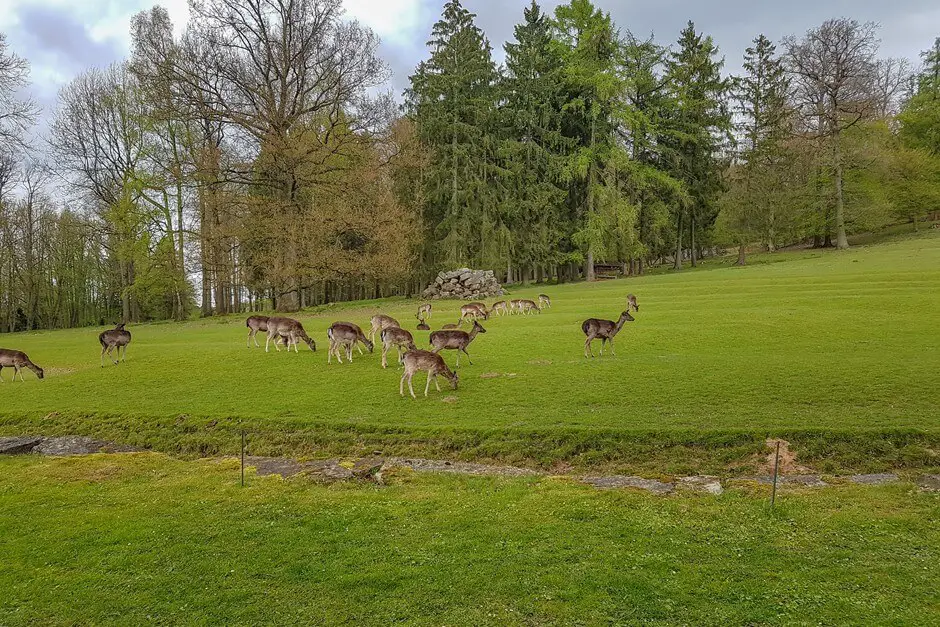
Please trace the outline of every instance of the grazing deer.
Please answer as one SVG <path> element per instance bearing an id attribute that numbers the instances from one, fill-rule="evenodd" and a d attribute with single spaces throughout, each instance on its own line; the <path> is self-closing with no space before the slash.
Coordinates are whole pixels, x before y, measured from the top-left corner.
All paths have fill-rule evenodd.
<path id="1" fill-rule="evenodd" d="M 538 303 L 540 308 L 544 308 L 546 307 L 551 308 L 551 300 L 549 296 L 545 294 L 538 294 Z"/>
<path id="2" fill-rule="evenodd" d="M 518 301 L 518 307 L 523 315 L 528 315 L 530 311 L 534 311 L 541 314 L 541 310 L 538 304 L 531 300 L 523 299 Z"/>
<path id="3" fill-rule="evenodd" d="M 279 336 L 284 339 L 289 353 L 292 346 L 296 352 L 299 353 L 298 345 L 300 340 L 304 341 L 312 351 L 316 352 L 316 345 L 313 339 L 309 337 L 302 325 L 299 321 L 290 318 L 282 317 L 270 317 L 268 320 L 268 333 L 265 346 L 265 352 L 269 352 L 269 344 L 271 340 L 275 340 L 275 347 L 278 352 L 281 352 L 276 338 Z"/>
<path id="4" fill-rule="evenodd" d="M 358 338 L 353 344 L 362 356 L 364 354 L 360 343 L 366 346 L 371 354 L 373 352 L 374 344 L 368 340 L 360 327 L 354 323 L 344 321 L 333 323 L 336 324 L 342 324 L 350 327 L 356 331 Z"/>
<path id="5" fill-rule="evenodd" d="M 388 328 L 393 327 L 400 327 L 399 322 L 395 319 L 381 314 L 377 314 L 370 319 L 371 326 L 369 338 L 373 343 L 375 340 L 375 335 Z"/>
<path id="6" fill-rule="evenodd" d="M 469 303 L 461 307 L 461 316 L 458 322 L 459 327 L 465 320 L 470 319 L 475 320 L 479 318 L 488 319 L 489 313 L 483 303 Z"/>
<path id="7" fill-rule="evenodd" d="M 252 315 L 246 319 L 246 325 L 249 330 L 247 345 L 249 349 L 253 338 L 256 347 L 261 347 L 256 338 L 256 336 L 259 331 L 267 333 L 268 329 L 268 323 L 269 317 L 261 315 Z"/>
<path id="8" fill-rule="evenodd" d="M 410 332 L 399 327 L 389 327 L 381 332 L 380 336 L 383 344 L 382 357 L 382 367 L 387 368 L 387 353 L 393 347 L 397 348 L 398 352 L 398 363 L 402 363 L 403 353 L 417 349 L 412 335 Z"/>
<path id="9" fill-rule="evenodd" d="M 103 359 L 106 353 L 116 366 L 121 361 L 126 361 L 126 354 L 127 346 L 131 341 L 131 333 L 125 330 L 125 323 L 120 323 L 113 329 L 102 332 L 99 336 L 99 341 L 102 347 L 101 360 L 101 366 L 104 367 Z M 114 359 L 111 355 L 113 349 L 116 349 L 118 359 Z"/>
<path id="10" fill-rule="evenodd" d="M 450 380 L 452 389 L 456 390 L 458 385 L 458 374 L 450 370 L 441 356 L 433 352 L 418 350 L 413 350 L 406 353 L 403 358 L 404 372 L 400 381 L 400 395 L 404 398 L 404 384 L 407 379 L 410 395 L 416 399 L 412 384 L 412 378 L 417 371 L 428 371 L 428 377 L 425 390 L 425 396 L 428 395 L 430 384 L 433 379 L 436 389 L 441 392 L 436 376 L 441 375 Z"/>
<path id="11" fill-rule="evenodd" d="M 458 329 L 459 327 L 459 323 L 447 323 L 441 326 L 441 330 Z"/>
<path id="12" fill-rule="evenodd" d="M 632 307 L 634 311 L 638 311 L 638 306 L 636 297 L 632 294 L 627 294 L 627 312 Z"/>
<path id="13" fill-rule="evenodd" d="M 469 354 L 466 349 L 478 333 L 486 333 L 486 330 L 480 325 L 478 321 L 474 320 L 472 329 L 469 333 L 461 330 L 441 330 L 430 333 L 430 342 L 434 353 L 438 353 L 442 350 L 449 349 L 458 351 L 457 358 L 457 367 L 459 367 L 459 356 L 460 352 L 466 353 L 469 363 L 472 365 Z"/>
<path id="14" fill-rule="evenodd" d="M 509 302 L 509 314 L 512 315 L 517 311 L 522 312 L 521 304 L 523 300 L 517 299 L 511 299 Z"/>
<path id="15" fill-rule="evenodd" d="M 0 373 L 4 367 L 12 367 L 14 370 L 13 381 L 15 381 L 18 373 L 20 380 L 26 382 L 21 371 L 24 367 L 33 371 L 40 380 L 44 378 L 44 370 L 40 367 L 33 363 L 25 353 L 21 351 L 8 349 L 0 349 Z M 1 374 L 0 376 L 0 382 L 4 382 Z"/>
<path id="16" fill-rule="evenodd" d="M 416 316 L 420 323 L 417 326 L 417 330 L 430 330 L 429 325 L 425 323 L 425 319 L 420 313 Z"/>
<path id="17" fill-rule="evenodd" d="M 419 319 L 430 318 L 432 313 L 432 303 L 424 303 L 419 306 L 417 314 Z"/>
<path id="18" fill-rule="evenodd" d="M 582 331 L 586 334 L 585 349 L 585 356 L 587 357 L 590 350 L 590 357 L 595 357 L 591 348 L 591 342 L 596 338 L 602 339 L 602 345 L 600 354 L 603 355 L 604 344 L 610 342 L 611 355 L 615 355 L 614 348 L 614 338 L 622 328 L 625 322 L 635 320 L 627 311 L 623 311 L 616 323 L 612 321 L 593 318 L 585 320 L 582 324 Z"/>
<path id="19" fill-rule="evenodd" d="M 508 307 L 506 301 L 499 301 L 494 303 L 490 308 L 490 312 L 496 315 L 500 316 L 504 314 L 508 314 Z"/>
<path id="20" fill-rule="evenodd" d="M 327 334 L 329 339 L 328 364 L 330 364 L 333 355 L 336 355 L 340 364 L 343 364 L 341 350 L 345 349 L 348 361 L 352 364 L 352 347 L 362 341 L 372 353 L 373 345 L 363 334 L 361 329 L 356 324 L 341 322 L 334 322 L 328 329 Z"/>

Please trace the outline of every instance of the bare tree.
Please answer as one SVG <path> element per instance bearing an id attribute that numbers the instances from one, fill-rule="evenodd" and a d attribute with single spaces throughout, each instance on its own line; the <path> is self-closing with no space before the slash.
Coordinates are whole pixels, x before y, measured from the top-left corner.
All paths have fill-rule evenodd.
<path id="1" fill-rule="evenodd" d="M 805 126 L 819 138 L 829 140 L 834 186 L 835 208 L 836 245 L 840 250 L 850 247 L 846 236 L 843 185 L 843 161 L 841 137 L 845 130 L 876 114 L 879 105 L 873 87 L 877 82 L 878 70 L 876 59 L 879 43 L 877 36 L 878 24 L 862 23 L 846 18 L 826 20 L 820 27 L 809 30 L 800 40 L 792 36 L 784 38 L 785 58 L 793 87 L 797 105 L 804 117 Z"/>
<path id="2" fill-rule="evenodd" d="M 9 52 L 5 34 L 0 33 L 0 147 L 22 142 L 22 135 L 34 123 L 39 111 L 38 107 L 34 101 L 28 98 L 23 98 L 17 93 L 28 84 L 29 66 L 28 62 L 14 53 Z"/>

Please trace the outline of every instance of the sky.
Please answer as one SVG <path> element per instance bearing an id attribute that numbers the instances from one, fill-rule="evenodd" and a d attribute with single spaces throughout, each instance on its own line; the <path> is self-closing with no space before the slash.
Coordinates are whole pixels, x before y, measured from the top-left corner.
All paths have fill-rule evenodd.
<path id="1" fill-rule="evenodd" d="M 734 72 L 740 68 L 742 53 L 756 35 L 763 33 L 776 42 L 789 33 L 799 35 L 828 18 L 846 16 L 862 21 L 873 21 L 881 24 L 882 56 L 909 58 L 916 62 L 919 52 L 930 47 L 935 37 L 940 36 L 940 1 L 927 0 L 794 0 L 770 2 L 763 0 L 595 0 L 596 5 L 610 12 L 619 29 L 644 37 L 653 34 L 659 43 L 673 43 L 688 20 L 693 20 L 698 30 L 711 34 L 725 57 L 727 71 Z M 31 93 L 44 109 L 40 127 L 45 127 L 54 109 L 59 89 L 88 67 L 105 66 L 126 56 L 130 47 L 129 26 L 132 14 L 160 3 L 167 8 L 179 32 L 188 18 L 187 0 L 0 0 L 0 32 L 6 33 L 11 49 L 31 62 Z M 399 94 L 408 84 L 408 77 L 426 53 L 425 45 L 433 24 L 438 18 L 445 0 L 343 0 L 348 16 L 372 28 L 382 39 L 381 54 L 394 72 L 388 88 Z M 512 38 L 514 24 L 522 20 L 522 10 L 531 0 L 464 0 L 464 5 L 477 15 L 477 24 L 485 31 L 493 46 L 496 60 L 502 62 L 502 42 Z M 539 2 L 547 10 L 553 10 L 558 1 Z"/>

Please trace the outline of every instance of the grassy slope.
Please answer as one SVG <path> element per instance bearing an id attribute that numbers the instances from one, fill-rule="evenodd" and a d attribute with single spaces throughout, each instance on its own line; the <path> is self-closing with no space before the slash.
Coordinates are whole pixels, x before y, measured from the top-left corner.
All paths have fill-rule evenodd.
<path id="1" fill-rule="evenodd" d="M 405 437 L 433 443 L 435 453 L 473 450 L 472 456 L 505 458 L 513 451 L 525 459 L 605 461 L 637 454 L 623 444 L 626 432 L 637 443 L 655 433 L 653 449 L 715 436 L 739 455 L 755 450 L 768 432 L 798 439 L 809 430 L 896 430 L 889 457 L 900 460 L 911 437 L 925 447 L 940 443 L 940 394 L 936 385 L 940 362 L 940 237 L 931 234 L 845 252 L 802 252 L 756 257 L 752 267 L 653 275 L 629 280 L 546 287 L 556 304 L 539 317 L 492 319 L 470 349 L 475 365 L 461 368 L 462 383 L 455 403 L 441 403 L 442 394 L 416 402 L 398 398 L 398 371 L 381 371 L 375 354 L 342 366 L 326 364 L 325 329 L 333 319 L 352 319 L 365 326 L 370 315 L 382 309 L 413 329 L 415 303 L 401 300 L 342 307 L 301 318 L 320 346 L 318 353 L 268 354 L 244 346 L 246 331 L 242 318 L 137 326 L 126 366 L 98 368 L 97 328 L 1 336 L 4 345 L 25 350 L 48 371 L 47 381 L 0 386 L 0 430 L 95 433 L 180 450 L 229 450 L 236 419 L 245 419 L 268 451 L 303 451 L 337 442 L 338 448 L 377 445 Z M 620 334 L 618 358 L 583 359 L 580 323 L 587 316 L 617 317 L 628 290 L 639 295 L 639 318 Z M 432 321 L 435 327 L 454 318 L 459 303 L 439 303 Z M 538 289 L 521 289 L 512 296 L 533 296 Z M 216 436 L 204 428 L 208 420 L 218 425 Z M 483 380 L 481 373 L 515 374 Z M 924 460 L 923 447 L 907 455 Z M 913 437 L 903 429 L 927 432 Z"/>
<path id="2" fill-rule="evenodd" d="M 783 494 L 775 511 L 768 510 L 765 492 L 732 491 L 719 497 L 692 495 L 657 498 L 627 491 L 600 491 L 552 479 L 521 480 L 401 475 L 387 487 L 351 484 L 325 487 L 298 480 L 250 477 L 248 488 L 239 489 L 235 461 L 178 462 L 153 453 L 121 457 L 0 459 L 0 623 L 5 625 L 106 623 L 383 624 L 399 621 L 433 624 L 791 624 L 804 621 L 823 624 L 920 624 L 940 611 L 940 500 L 905 486 L 845 487 Z"/>

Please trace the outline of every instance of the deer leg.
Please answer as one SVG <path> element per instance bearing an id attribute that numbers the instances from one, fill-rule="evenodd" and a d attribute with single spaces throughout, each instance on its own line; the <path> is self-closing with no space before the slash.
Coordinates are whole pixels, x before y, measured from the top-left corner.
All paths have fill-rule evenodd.
<path id="1" fill-rule="evenodd" d="M 428 376 L 426 383 L 426 386 L 424 394 L 426 398 L 428 396 L 430 384 L 433 376 L 429 371 Z"/>
<path id="2" fill-rule="evenodd" d="M 383 369 L 387 368 L 387 356 L 388 346 L 383 343 L 382 356 L 382 361 L 381 361 Z"/>
<path id="3" fill-rule="evenodd" d="M 353 359 L 352 354 L 352 344 L 345 344 L 347 356 L 349 362 L 352 363 Z"/>
<path id="4" fill-rule="evenodd" d="M 364 353 L 361 346 L 357 340 L 355 343 L 356 348 L 357 348 L 360 355 L 364 355 Z"/>
<path id="5" fill-rule="evenodd" d="M 13 380 L 15 383 L 17 375 L 19 375 L 21 381 L 25 382 L 25 378 L 24 380 L 21 370 L 21 369 L 18 365 L 14 364 L 13 369 L 14 367 L 14 373 Z"/>
<path id="6" fill-rule="evenodd" d="M 4 379 L 2 377 L 2 372 L 3 366 L 0 366 L 0 383 L 3 383 L 4 381 Z"/>
<path id="7" fill-rule="evenodd" d="M 467 352 L 465 348 L 460 350 L 467 356 L 467 361 L 471 364 L 469 365 L 473 365 L 468 352 Z M 459 359 L 459 352 L 458 354 L 458 361 Z"/>
<path id="8" fill-rule="evenodd" d="M 585 342 L 585 357 L 594 357 L 593 352 L 591 348 L 591 343 L 594 337 L 589 335 Z"/>
<path id="9" fill-rule="evenodd" d="M 101 358 L 101 366 L 103 369 L 104 365 L 104 357 L 106 350 L 107 347 L 105 346 L 102 347 Z"/>
<path id="10" fill-rule="evenodd" d="M 434 380 L 435 386 L 438 392 L 441 392 L 441 388 L 440 390 L 438 379 L 436 373 L 434 376 Z"/>
<path id="11" fill-rule="evenodd" d="M 615 356 L 614 343 L 614 338 L 611 338 L 607 341 L 609 341 L 610 348 L 610 352 L 612 356 Z"/>
<path id="12" fill-rule="evenodd" d="M 407 376 L 407 372 L 408 371 L 404 372 L 400 380 L 400 396 L 404 397 L 404 383 Z"/>
<path id="13" fill-rule="evenodd" d="M 269 345 L 271 338 L 272 340 L 272 335 L 269 331 L 266 337 L 265 350 L 266 353 L 269 352 Z M 275 345 L 277 348 L 277 345 L 275 341 Z"/>
<path id="14" fill-rule="evenodd" d="M 413 373 L 411 373 L 408 377 L 408 385 L 410 393 L 412 397 L 412 398 L 416 399 L 416 396 L 414 392 L 412 383 Z"/>

